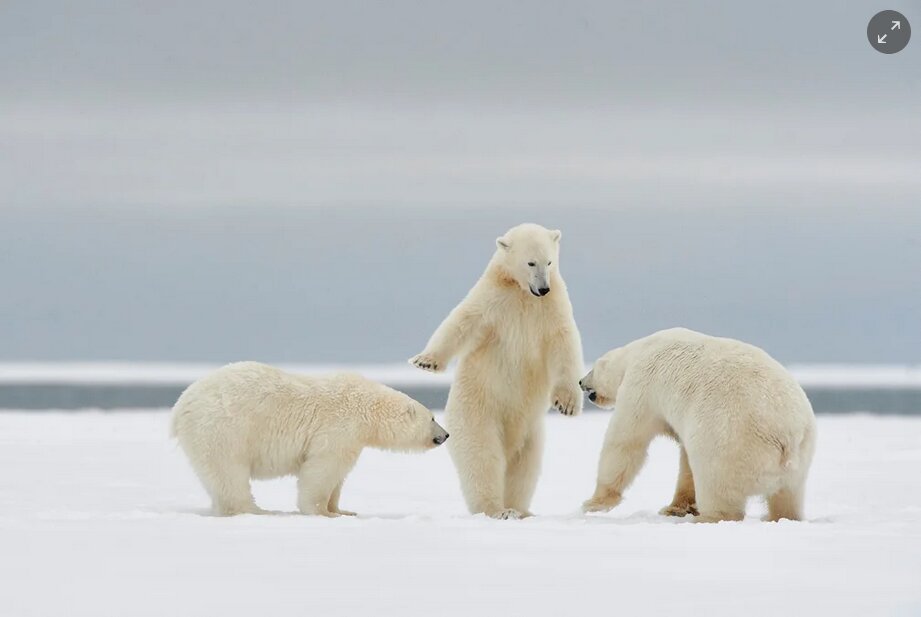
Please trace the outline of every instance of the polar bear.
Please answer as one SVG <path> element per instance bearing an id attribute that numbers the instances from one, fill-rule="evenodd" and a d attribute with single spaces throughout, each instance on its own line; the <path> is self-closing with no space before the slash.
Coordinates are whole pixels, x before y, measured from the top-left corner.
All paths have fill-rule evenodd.
<path id="1" fill-rule="evenodd" d="M 543 445 L 544 415 L 551 405 L 566 415 L 580 414 L 583 398 L 577 382 L 583 369 L 581 343 L 567 291 L 559 269 L 560 231 L 551 231 L 533 223 L 516 226 L 496 240 L 496 250 L 483 275 L 459 305 L 455 307 L 431 337 L 423 352 L 409 360 L 414 365 L 427 371 L 443 371 L 454 356 L 460 359 L 446 405 L 446 425 L 454 436 L 447 446 L 459 475 L 461 488 L 470 512 L 505 519 L 529 516 L 529 508 L 539 475 Z"/>
<path id="2" fill-rule="evenodd" d="M 743 519 L 748 496 L 765 495 L 768 505 L 767 520 L 802 519 L 805 481 L 813 455 L 816 432 L 813 409 L 801 387 L 781 365 L 760 348 L 732 339 L 712 337 L 680 327 L 654 333 L 603 355 L 579 384 L 597 406 L 616 409 L 604 438 L 595 493 L 583 506 L 584 511 L 605 511 L 615 507 L 645 461 L 648 444 L 657 435 L 669 435 L 680 443 L 679 475 L 673 502 L 659 513 L 669 515 L 699 514 L 695 521 L 706 522 Z"/>
<path id="3" fill-rule="evenodd" d="M 294 475 L 298 476 L 298 508 L 302 513 L 332 516 L 355 514 L 339 509 L 339 498 L 343 482 L 364 447 L 420 452 L 442 444 L 449 435 L 435 420 L 427 408 L 404 394 L 355 374 L 338 374 L 324 377 L 298 376 L 254 361 L 227 365 L 194 383 L 183 392 L 173 409 L 172 431 L 212 499 L 215 514 L 264 513 L 254 502 L 249 480 Z"/>

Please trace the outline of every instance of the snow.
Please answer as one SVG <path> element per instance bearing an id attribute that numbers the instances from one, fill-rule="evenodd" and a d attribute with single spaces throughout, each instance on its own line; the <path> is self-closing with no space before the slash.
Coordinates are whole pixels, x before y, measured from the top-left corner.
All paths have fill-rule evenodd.
<path id="1" fill-rule="evenodd" d="M 207 500 L 181 453 L 167 437 L 168 413 L 154 410 L 128 413 L 0 413 L 0 603 L 3 615 L 251 615 L 255 614 L 492 615 L 567 615 L 588 612 L 624 615 L 659 613 L 762 614 L 908 615 L 921 613 L 921 417 L 820 416 L 819 447 L 808 492 L 807 522 L 761 523 L 762 504 L 752 502 L 745 522 L 701 526 L 655 514 L 669 500 L 677 470 L 677 447 L 664 439 L 654 442 L 647 465 L 621 506 L 608 515 L 582 516 L 577 507 L 592 492 L 595 466 L 608 413 L 590 413 L 574 419 L 550 415 L 544 470 L 534 505 L 538 516 L 522 521 L 497 521 L 466 515 L 446 449 L 415 455 L 366 451 L 344 487 L 342 507 L 359 511 L 360 517 L 331 519 L 286 515 L 217 518 L 207 515 Z M 293 478 L 256 484 L 257 501 L 264 507 L 292 512 L 296 495 Z"/>
<path id="2" fill-rule="evenodd" d="M 0 383 L 33 384 L 187 384 L 218 368 L 219 364 L 197 363 L 114 362 L 77 362 L 73 363 L 39 362 L 17 362 L 13 363 L 0 363 Z M 921 388 L 921 366 L 818 364 L 814 365 L 790 365 L 789 370 L 804 387 L 865 388 Z M 396 386 L 434 385 L 445 386 L 451 384 L 451 372 L 436 374 L 422 372 L 406 363 L 361 366 L 349 365 L 278 365 L 287 370 L 302 373 L 327 373 L 346 370 L 360 373 L 369 378 Z"/>

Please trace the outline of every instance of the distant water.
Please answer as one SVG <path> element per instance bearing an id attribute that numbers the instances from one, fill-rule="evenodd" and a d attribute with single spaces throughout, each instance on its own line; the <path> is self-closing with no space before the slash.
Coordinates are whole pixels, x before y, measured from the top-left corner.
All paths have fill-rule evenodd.
<path id="1" fill-rule="evenodd" d="M 113 410 L 171 408 L 187 384 L 0 384 L 0 410 L 69 410 L 92 409 Z M 866 413 L 886 415 L 910 415 L 921 414 L 921 388 L 872 388 L 807 387 L 806 392 L 816 413 Z M 432 409 L 443 409 L 447 399 L 448 387 L 444 385 L 411 384 L 399 386 L 400 390 Z M 586 402 L 585 412 L 602 411 Z"/>
<path id="2" fill-rule="evenodd" d="M 0 364 L 0 409 L 48 410 L 170 408 L 187 385 L 215 368 L 207 365 L 145 364 L 40 364 Z M 825 366 L 791 366 L 792 374 L 804 387 L 817 413 L 921 414 L 921 367 Z M 320 374 L 340 370 L 358 372 L 402 391 L 433 409 L 444 408 L 452 377 L 450 373 L 431 375 L 404 364 L 379 366 L 284 366 L 287 370 L 307 374 Z M 593 405 L 586 403 L 586 411 L 597 410 Z"/>

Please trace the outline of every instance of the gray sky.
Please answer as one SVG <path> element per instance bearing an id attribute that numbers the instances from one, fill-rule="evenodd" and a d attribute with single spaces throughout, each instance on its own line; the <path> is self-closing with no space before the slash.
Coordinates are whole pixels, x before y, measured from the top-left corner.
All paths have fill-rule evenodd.
<path id="1" fill-rule="evenodd" d="M 0 360 L 141 359 L 396 362 L 415 352 L 484 268 L 496 236 L 516 222 L 533 221 L 564 230 L 564 266 L 589 357 L 660 327 L 682 325 L 752 340 L 788 362 L 919 362 L 921 186 L 921 47 L 916 39 L 899 55 L 879 55 L 866 43 L 866 22 L 880 7 L 868 2 L 672 2 L 259 3 L 210 0 L 206 2 L 4 2 L 0 14 Z M 921 2 L 881 7 L 901 10 L 921 29 Z"/>
<path id="2" fill-rule="evenodd" d="M 770 106 L 780 99 L 835 101 L 842 105 L 877 104 L 881 96 L 906 104 L 919 93 L 917 44 L 892 57 L 869 53 L 865 33 L 868 20 L 881 6 L 869 1 L 690 2 L 548 1 L 521 2 L 486 0 L 450 3 L 419 0 L 314 2 L 287 0 L 264 4 L 240 0 L 172 1 L 89 0 L 78 2 L 13 1 L 0 7 L 0 75 L 9 96 L 70 98 L 82 95 L 100 101 L 123 96 L 164 99 L 219 98 L 283 101 L 354 101 L 414 103 L 431 100 L 450 105 L 478 102 L 518 108 L 549 105 L 606 105 L 616 102 L 721 104 L 732 100 Z M 885 7 L 903 11 L 921 25 L 921 3 L 903 1 Z"/>
<path id="3" fill-rule="evenodd" d="M 0 237 L 5 257 L 0 262 L 4 292 L 0 297 L 0 359 L 118 359 L 227 361 L 246 358 L 295 362 L 399 362 L 420 350 L 435 327 L 474 283 L 494 250 L 494 238 L 516 222 L 531 220 L 564 230 L 561 260 L 588 358 L 660 328 L 681 325 L 756 342 L 786 362 L 919 362 L 921 219 L 918 211 L 843 194 L 837 207 L 815 206 L 802 194 L 774 191 L 760 195 L 759 206 L 738 207 L 736 194 L 723 194 L 701 207 L 672 206 L 654 199 L 622 208 L 596 208 L 565 205 L 524 208 L 299 208 L 281 207 L 161 210 L 87 209 L 0 211 Z"/>

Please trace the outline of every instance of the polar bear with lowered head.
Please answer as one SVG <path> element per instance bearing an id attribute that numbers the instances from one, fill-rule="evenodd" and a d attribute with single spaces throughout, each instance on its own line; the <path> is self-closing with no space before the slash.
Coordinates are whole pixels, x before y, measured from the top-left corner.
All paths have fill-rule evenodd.
<path id="1" fill-rule="evenodd" d="M 192 384 L 182 393 L 173 409 L 172 431 L 212 499 L 215 514 L 264 513 L 254 502 L 249 480 L 294 475 L 298 477 L 298 508 L 302 513 L 332 516 L 354 513 L 338 509 L 343 481 L 365 447 L 407 451 L 423 451 L 439 445 L 449 437 L 446 431 L 435 422 L 431 412 L 418 402 L 397 391 L 354 374 L 337 374 L 323 377 L 295 375 L 254 361 L 229 364 Z"/>
<path id="2" fill-rule="evenodd" d="M 700 514 L 695 520 L 702 522 L 743 519 L 748 498 L 759 494 L 767 499 L 769 520 L 802 519 L 805 483 L 814 451 L 816 428 L 812 407 L 801 387 L 783 367 L 760 348 L 732 339 L 712 337 L 680 327 L 655 333 L 605 354 L 579 383 L 597 406 L 616 409 L 606 432 L 598 469 L 597 487 L 593 496 L 583 504 L 584 511 L 604 511 L 615 507 L 645 461 L 648 444 L 657 435 L 669 435 L 680 443 L 679 475 L 673 502 L 660 513 L 670 515 Z"/>
<path id="3" fill-rule="evenodd" d="M 519 518 L 527 515 L 539 475 L 543 446 L 544 416 L 551 405 L 566 415 L 581 413 L 582 394 L 577 383 L 583 367 L 581 343 L 568 294 L 559 269 L 559 248 L 561 233 L 531 223 L 515 226 L 496 241 L 496 250 L 484 273 L 460 304 L 454 308 L 432 336 L 423 352 L 409 361 L 417 367 L 431 371 L 443 371 L 454 356 L 459 360 L 446 407 L 446 423 L 453 436 L 447 446 L 458 472 L 463 495 L 471 513 L 482 513 L 495 518 Z"/>

